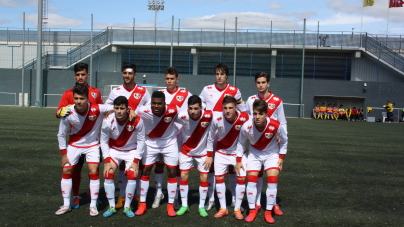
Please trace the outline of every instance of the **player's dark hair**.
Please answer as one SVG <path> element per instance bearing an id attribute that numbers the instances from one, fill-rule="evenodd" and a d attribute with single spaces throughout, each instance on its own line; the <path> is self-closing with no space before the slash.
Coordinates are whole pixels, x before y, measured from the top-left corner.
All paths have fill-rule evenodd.
<path id="1" fill-rule="evenodd" d="M 197 95 L 191 95 L 193 96 L 189 97 L 188 102 L 188 106 L 196 104 L 199 104 L 200 107 L 202 107 L 202 102 L 201 98 Z"/>
<path id="2" fill-rule="evenodd" d="M 260 99 L 256 99 L 253 104 L 253 110 L 255 110 L 261 113 L 267 113 L 268 111 L 268 104 L 264 101 Z"/>
<path id="3" fill-rule="evenodd" d="M 333 104 L 329 103 L 328 106 L 332 105 Z"/>
<path id="4" fill-rule="evenodd" d="M 113 105 L 115 106 L 119 106 L 123 104 L 124 104 L 127 109 L 128 107 L 128 101 L 126 97 L 124 96 L 119 96 L 113 101 Z"/>
<path id="5" fill-rule="evenodd" d="M 236 100 L 233 96 L 229 95 L 227 96 L 225 96 L 222 102 L 223 107 L 225 104 L 232 103 L 236 106 L 237 105 L 237 101 Z"/>
<path id="6" fill-rule="evenodd" d="M 136 66 L 135 64 L 130 62 L 127 62 L 122 64 L 122 68 L 121 72 L 122 72 L 126 69 L 128 68 L 132 68 L 134 73 L 136 73 Z"/>
<path id="7" fill-rule="evenodd" d="M 165 75 L 170 74 L 175 75 L 176 78 L 178 78 L 178 70 L 174 67 L 167 67 L 165 70 Z"/>
<path id="8" fill-rule="evenodd" d="M 344 105 L 340 105 L 340 108 L 344 107 L 342 106 Z"/>
<path id="9" fill-rule="evenodd" d="M 223 71 L 226 75 L 227 77 L 229 74 L 229 70 L 226 64 L 224 63 L 220 63 L 216 65 L 214 69 L 214 74 L 216 74 L 216 71 Z"/>
<path id="10" fill-rule="evenodd" d="M 151 98 L 162 98 L 165 103 L 165 94 L 163 92 L 159 91 L 154 91 L 152 94 Z"/>
<path id="11" fill-rule="evenodd" d="M 87 74 L 88 72 L 88 64 L 84 63 L 78 63 L 74 65 L 74 70 L 75 74 L 76 72 L 86 70 Z"/>
<path id="12" fill-rule="evenodd" d="M 266 78 L 266 81 L 269 82 L 270 82 L 270 78 L 269 74 L 268 74 L 264 72 L 259 72 L 255 74 L 255 81 L 257 81 L 257 79 L 262 77 Z"/>
<path id="13" fill-rule="evenodd" d="M 88 97 L 88 86 L 87 86 L 83 84 L 76 84 L 73 89 L 72 92 L 73 90 L 73 94 L 83 95 L 87 97 Z"/>

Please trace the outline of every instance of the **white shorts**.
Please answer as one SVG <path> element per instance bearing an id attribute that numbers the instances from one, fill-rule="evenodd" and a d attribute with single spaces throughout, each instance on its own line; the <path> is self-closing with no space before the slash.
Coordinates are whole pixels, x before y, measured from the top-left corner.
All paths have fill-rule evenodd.
<path id="1" fill-rule="evenodd" d="M 135 151 L 137 150 L 127 151 L 120 151 L 110 148 L 109 153 L 110 151 L 110 156 L 112 160 L 112 162 L 114 162 L 116 166 L 119 166 L 123 160 L 125 163 L 125 170 L 128 170 L 133 161 L 135 157 Z"/>
<path id="2" fill-rule="evenodd" d="M 274 153 L 273 155 L 260 156 L 250 152 L 247 159 L 247 172 L 260 172 L 263 166 L 265 171 L 272 169 L 276 169 L 280 170 L 279 165 L 278 167 L 279 155 L 278 153 Z"/>
<path id="3" fill-rule="evenodd" d="M 206 156 L 198 157 L 194 157 L 185 155 L 182 153 L 180 153 L 179 156 L 180 170 L 183 171 L 188 171 L 194 168 L 194 159 L 197 163 L 197 169 L 200 173 L 207 174 L 209 173 L 209 169 L 206 170 L 203 165 L 207 157 L 207 154 Z"/>
<path id="4" fill-rule="evenodd" d="M 214 163 L 215 176 L 218 177 L 228 174 L 229 168 L 229 166 L 236 166 L 236 156 L 234 155 L 227 155 L 217 152 L 215 152 Z M 246 172 L 247 158 L 246 154 L 243 154 L 242 159 L 242 163 L 244 167 L 244 170 L 240 168 L 240 177 L 244 177 L 246 176 Z"/>
<path id="5" fill-rule="evenodd" d="M 99 145 L 94 146 L 86 148 L 80 148 L 74 147 L 69 145 L 67 148 L 67 157 L 72 165 L 66 164 L 63 168 L 68 168 L 77 165 L 80 157 L 82 154 L 86 155 L 86 162 L 89 164 L 99 164 L 100 162 L 100 156 Z"/>
<path id="6" fill-rule="evenodd" d="M 154 165 L 156 162 L 161 161 L 159 157 L 159 155 L 161 155 L 165 165 L 169 167 L 177 167 L 178 165 L 178 147 L 177 143 L 173 144 L 163 148 L 155 148 L 147 146 L 146 147 L 145 151 L 142 158 L 142 163 L 145 167 Z"/>

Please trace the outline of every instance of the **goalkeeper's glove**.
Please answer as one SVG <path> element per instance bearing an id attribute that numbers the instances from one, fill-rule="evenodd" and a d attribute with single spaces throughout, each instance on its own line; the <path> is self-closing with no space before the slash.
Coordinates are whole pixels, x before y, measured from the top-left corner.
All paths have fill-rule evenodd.
<path id="1" fill-rule="evenodd" d="M 61 117 L 65 117 L 69 115 L 70 113 L 71 112 L 69 107 L 72 105 L 68 105 L 65 107 L 61 108 L 58 112 L 58 116 Z"/>

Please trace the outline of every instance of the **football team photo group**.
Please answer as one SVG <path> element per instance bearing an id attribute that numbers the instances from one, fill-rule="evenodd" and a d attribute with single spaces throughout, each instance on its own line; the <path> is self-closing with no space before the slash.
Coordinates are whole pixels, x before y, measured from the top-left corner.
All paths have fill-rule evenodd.
<path id="1" fill-rule="evenodd" d="M 288 134 L 282 99 L 270 91 L 270 76 L 264 72 L 258 72 L 251 79 L 251 86 L 256 86 L 256 94 L 252 94 L 245 102 L 238 88 L 227 83 L 229 69 L 225 63 L 219 63 L 211 68 L 217 80 L 202 88 L 199 96 L 177 86 L 180 80 L 176 67 L 165 68 L 164 79 L 166 88 L 149 93 L 147 88 L 135 83 L 136 67 L 135 63 L 124 63 L 121 68 L 123 84 L 113 89 L 104 103 L 100 92 L 97 88 L 89 86 L 87 81 L 90 76 L 87 63 L 77 63 L 74 67 L 75 86 L 62 94 L 55 116 L 61 120 L 57 136 L 61 158 L 61 180 L 60 184 L 63 203 L 55 213 L 57 215 L 69 215 L 68 212 L 89 212 L 83 207 L 80 189 L 83 165 L 87 162 L 89 183 L 87 195 L 90 199 L 89 215 L 109 217 L 123 212 L 129 218 L 148 214 L 148 209 L 158 208 L 165 197 L 169 200 L 165 207 L 168 217 L 180 216 L 186 217 L 191 208 L 197 210 L 201 219 L 211 215 L 206 212 L 219 205 L 213 218 L 220 218 L 231 214 L 235 219 L 253 223 L 260 211 L 264 213 L 264 221 L 274 224 L 276 215 L 284 215 L 277 201 L 278 180 L 283 167 L 288 145 Z M 199 199 L 198 208 L 189 205 L 189 192 L 198 185 L 190 184 L 190 177 L 199 177 L 198 195 Z M 153 201 L 146 200 L 152 176 L 155 181 L 156 194 Z M 106 209 L 98 210 L 97 206 L 102 201 L 109 201 Z M 101 198 L 100 188 L 104 187 L 106 199 Z M 231 201 L 226 201 L 226 191 L 231 192 Z M 248 207 L 242 207 L 243 200 L 247 201 Z M 199 171 L 197 175 L 191 175 L 189 171 Z M 166 173 L 168 182 L 162 182 Z M 161 190 L 166 185 L 166 194 Z M 117 178 L 119 185 L 114 185 Z"/>

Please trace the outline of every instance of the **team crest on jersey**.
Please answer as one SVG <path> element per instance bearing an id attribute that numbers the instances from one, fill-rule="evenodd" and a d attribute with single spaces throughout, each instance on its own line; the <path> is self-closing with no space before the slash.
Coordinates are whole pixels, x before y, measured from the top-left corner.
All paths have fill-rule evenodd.
<path id="1" fill-rule="evenodd" d="M 91 94 L 93 98 L 97 98 L 98 94 L 93 92 Z"/>
<path id="2" fill-rule="evenodd" d="M 269 128 L 272 132 L 275 128 L 273 126 L 270 126 Z"/>
<path id="3" fill-rule="evenodd" d="M 204 128 L 206 128 L 209 124 L 209 122 L 201 122 L 201 126 Z"/>
<path id="4" fill-rule="evenodd" d="M 172 121 L 172 118 L 170 117 L 165 117 L 164 120 L 164 122 L 168 123 Z"/>
<path id="5" fill-rule="evenodd" d="M 134 126 L 132 125 L 126 125 L 126 129 L 130 132 L 134 130 Z"/>
<path id="6" fill-rule="evenodd" d="M 236 125 L 235 128 L 236 130 L 240 130 L 242 126 L 243 125 Z"/>
<path id="7" fill-rule="evenodd" d="M 140 99 L 141 98 L 141 94 L 137 93 L 134 93 L 133 96 L 135 99 Z"/>
<path id="8" fill-rule="evenodd" d="M 265 133 L 265 137 L 268 139 L 272 138 L 273 134 L 271 133 Z"/>
<path id="9" fill-rule="evenodd" d="M 276 107 L 276 105 L 272 103 L 268 103 L 268 108 L 272 110 Z"/>
<path id="10" fill-rule="evenodd" d="M 89 115 L 88 119 L 89 117 L 89 120 L 93 121 L 96 120 L 97 116 L 95 115 Z"/>
<path id="11" fill-rule="evenodd" d="M 184 100 L 184 96 L 176 96 L 176 99 L 180 102 L 182 102 Z"/>
<path id="12" fill-rule="evenodd" d="M 96 108 L 91 108 L 92 113 L 93 112 L 96 112 Z"/>
<path id="13" fill-rule="evenodd" d="M 205 114 L 204 117 L 207 118 L 211 118 L 211 115 L 209 114 Z"/>

